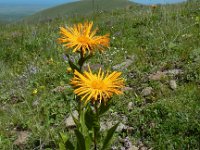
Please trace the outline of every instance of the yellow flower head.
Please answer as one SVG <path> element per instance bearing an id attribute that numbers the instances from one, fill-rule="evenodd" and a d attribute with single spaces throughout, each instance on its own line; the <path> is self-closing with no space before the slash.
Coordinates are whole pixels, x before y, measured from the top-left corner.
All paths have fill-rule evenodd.
<path id="1" fill-rule="evenodd" d="M 86 72 L 86 71 L 82 74 L 75 70 L 74 74 L 74 78 L 71 81 L 72 86 L 75 88 L 74 93 L 81 97 L 81 100 L 85 100 L 85 104 L 86 104 L 90 101 L 94 102 L 95 101 L 99 101 L 101 104 L 101 101 L 105 102 L 110 98 L 111 98 L 113 94 L 117 94 L 118 95 L 123 93 L 122 90 L 122 89 L 124 86 L 124 80 L 121 78 L 119 78 L 121 74 L 121 72 L 115 72 L 115 71 L 110 74 L 107 73 L 104 77 L 104 72 L 101 71 L 101 67 L 99 70 L 98 74 L 93 74 L 89 67 L 89 72 Z"/>
<path id="2" fill-rule="evenodd" d="M 109 47 L 109 35 L 107 34 L 103 36 L 96 36 L 97 29 L 96 29 L 92 31 L 93 22 L 85 22 L 84 24 L 78 23 L 80 24 L 75 25 L 72 27 L 68 27 L 66 28 L 60 27 L 60 33 L 62 37 L 57 39 L 59 42 L 64 44 L 67 48 L 72 48 L 73 50 L 73 52 L 80 52 L 84 55 L 85 55 L 87 51 L 89 54 L 92 53 L 97 49 L 100 51 L 102 51 L 105 49 L 103 48 Z"/>
<path id="3" fill-rule="evenodd" d="M 36 95 L 38 92 L 37 88 L 36 90 L 35 88 L 32 92 L 33 95 Z"/>
<path id="4" fill-rule="evenodd" d="M 72 70 L 69 66 L 66 71 L 68 74 L 72 72 Z"/>

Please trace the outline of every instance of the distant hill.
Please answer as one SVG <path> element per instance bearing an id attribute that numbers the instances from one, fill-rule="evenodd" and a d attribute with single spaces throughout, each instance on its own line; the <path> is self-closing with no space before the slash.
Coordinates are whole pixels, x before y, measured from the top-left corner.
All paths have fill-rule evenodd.
<path id="1" fill-rule="evenodd" d="M 60 16 L 66 16 L 77 14 L 81 14 L 85 15 L 90 13 L 94 11 L 108 11 L 112 10 L 116 8 L 124 8 L 134 3 L 127 0 L 87 0 L 80 0 L 82 1 L 74 2 L 70 3 L 61 5 L 51 8 L 41 11 L 31 16 L 25 18 L 24 20 L 27 21 L 31 21 L 40 20 L 51 19 Z"/>

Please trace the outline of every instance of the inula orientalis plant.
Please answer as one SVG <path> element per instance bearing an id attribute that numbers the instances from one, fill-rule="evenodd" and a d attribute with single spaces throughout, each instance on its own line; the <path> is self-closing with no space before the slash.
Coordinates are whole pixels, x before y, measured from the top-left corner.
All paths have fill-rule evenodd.
<path id="1" fill-rule="evenodd" d="M 123 93 L 122 89 L 124 86 L 124 80 L 120 77 L 122 72 L 117 72 L 107 73 L 103 72 L 100 67 L 99 70 L 95 75 L 88 65 L 88 71 L 83 70 L 83 66 L 86 61 L 97 52 L 102 52 L 109 47 L 109 34 L 102 36 L 96 36 L 97 29 L 93 29 L 93 22 L 86 22 L 83 24 L 80 23 L 71 27 L 63 28 L 62 26 L 60 29 L 61 38 L 58 39 L 59 43 L 63 44 L 66 49 L 72 49 L 75 54 L 79 55 L 79 59 L 77 63 L 71 60 L 70 53 L 66 52 L 66 56 L 68 57 L 68 62 L 70 67 L 73 72 L 74 76 L 71 80 L 70 84 L 74 88 L 75 100 L 78 106 L 78 118 L 73 116 L 74 121 L 76 124 L 76 128 L 74 132 L 76 136 L 76 144 L 74 145 L 67 136 L 66 134 L 61 134 L 61 141 L 63 141 L 59 143 L 59 149 L 64 149 L 79 150 L 100 149 L 104 150 L 108 147 L 112 137 L 118 125 L 118 123 L 108 130 L 107 135 L 103 140 L 100 131 L 100 117 L 109 109 L 110 105 L 110 101 L 113 95 L 116 94 L 118 95 Z"/>

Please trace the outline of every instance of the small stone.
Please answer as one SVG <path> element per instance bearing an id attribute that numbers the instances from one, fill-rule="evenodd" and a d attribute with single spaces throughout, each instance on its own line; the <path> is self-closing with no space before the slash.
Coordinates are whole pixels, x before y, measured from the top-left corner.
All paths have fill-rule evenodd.
<path id="1" fill-rule="evenodd" d="M 128 91 L 132 91 L 134 89 L 130 87 L 125 87 L 122 89 L 124 92 Z"/>
<path id="2" fill-rule="evenodd" d="M 151 80 L 158 81 L 166 77 L 166 73 L 161 71 L 157 71 L 157 72 L 149 75 L 149 79 Z"/>
<path id="3" fill-rule="evenodd" d="M 134 128 L 129 126 L 128 126 L 127 128 L 127 132 L 131 134 L 132 132 L 133 134 Z"/>
<path id="4" fill-rule="evenodd" d="M 148 150 L 148 148 L 144 146 L 140 147 L 140 150 Z"/>
<path id="5" fill-rule="evenodd" d="M 133 60 L 129 59 L 125 60 L 127 61 L 120 63 L 122 64 L 118 64 L 112 67 L 113 70 L 121 70 L 130 66 L 133 62 Z"/>
<path id="6" fill-rule="evenodd" d="M 30 134 L 29 132 L 25 131 L 19 131 L 18 133 L 18 137 L 17 138 L 14 142 L 14 145 L 18 145 L 18 146 L 26 144 L 28 140 L 28 138 Z"/>
<path id="7" fill-rule="evenodd" d="M 171 89 L 174 90 L 177 88 L 177 85 L 175 80 L 170 80 L 169 84 Z"/>
<path id="8" fill-rule="evenodd" d="M 67 119 L 66 117 L 65 124 L 67 128 L 72 128 L 76 127 L 76 125 L 74 121 L 72 116 L 75 116 L 73 117 L 78 118 L 78 112 L 77 111 L 73 111 L 72 114 L 73 115 L 70 115 Z"/>
<path id="9" fill-rule="evenodd" d="M 122 131 L 127 129 L 127 126 L 122 123 L 119 123 L 118 128 L 117 126 L 116 132 L 122 132 Z"/>
<path id="10" fill-rule="evenodd" d="M 129 111 L 133 110 L 134 104 L 133 102 L 129 102 L 128 105 L 128 109 Z"/>
<path id="11" fill-rule="evenodd" d="M 127 150 L 139 150 L 139 148 L 133 145 Z"/>
<path id="12" fill-rule="evenodd" d="M 181 74 L 183 74 L 183 71 L 180 69 L 172 69 L 170 70 L 163 71 L 165 72 L 163 73 L 173 76 Z"/>
<path id="13" fill-rule="evenodd" d="M 113 128 L 113 125 L 111 121 L 102 121 L 104 122 L 100 122 L 100 131 L 104 131 L 110 129 L 112 126 Z"/>
<path id="14" fill-rule="evenodd" d="M 147 87 L 143 89 L 141 93 L 142 96 L 147 96 L 151 94 L 153 89 L 152 87 Z"/>
<path id="15" fill-rule="evenodd" d="M 68 88 L 70 88 L 70 86 L 59 86 L 57 87 L 51 91 L 57 93 L 62 93 L 63 92 Z"/>

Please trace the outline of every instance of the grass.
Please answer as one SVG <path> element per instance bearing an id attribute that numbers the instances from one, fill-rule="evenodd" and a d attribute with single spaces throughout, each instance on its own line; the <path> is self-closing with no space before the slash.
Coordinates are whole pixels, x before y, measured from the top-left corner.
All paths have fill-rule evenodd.
<path id="1" fill-rule="evenodd" d="M 93 6 L 92 0 L 80 0 L 82 1 L 73 2 L 68 4 L 60 5 L 56 7 L 50 8 L 43 11 L 37 13 L 31 16 L 24 19 L 25 22 L 31 22 L 40 20 L 47 20 L 58 17 L 62 17 L 67 19 L 69 16 L 86 15 L 92 13 L 94 10 L 98 12 L 105 11 L 112 11 L 113 9 L 120 8 L 124 8 L 130 5 L 135 4 L 126 0 L 108 0 L 110 1 L 102 0 L 94 0 L 94 4 Z"/>
<path id="2" fill-rule="evenodd" d="M 182 3 L 175 5 L 167 5 L 159 6 L 154 10 L 150 7 L 146 6 L 134 5 L 126 8 L 113 10 L 112 12 L 97 12 L 91 15 L 72 17 L 65 19 L 64 16 L 32 24 L 21 23 L 15 24 L 0 25 L 0 121 L 0 149 L 54 149 L 58 148 L 59 132 L 66 132 L 70 135 L 71 131 L 65 127 L 64 121 L 74 106 L 72 91 L 67 86 L 72 75 L 66 72 L 67 64 L 63 59 L 63 52 L 64 48 L 58 44 L 56 40 L 59 36 L 59 27 L 89 20 L 93 20 L 95 25 L 99 27 L 99 33 L 102 34 L 109 32 L 111 36 L 111 47 L 104 55 L 99 54 L 92 59 L 93 63 L 101 64 L 110 69 L 115 65 L 124 62 L 129 57 L 134 56 L 134 61 L 129 67 L 122 70 L 127 85 L 133 89 L 127 92 L 122 96 L 114 98 L 111 113 L 115 112 L 119 115 L 123 115 L 127 117 L 126 125 L 132 127 L 131 133 L 127 131 L 120 133 L 116 133 L 113 146 L 123 147 L 119 141 L 119 137 L 124 138 L 128 136 L 133 144 L 141 148 L 141 144 L 146 147 L 156 149 L 199 149 L 200 145 L 200 120 L 199 116 L 200 112 L 200 96 L 199 92 L 200 76 L 200 47 L 199 40 L 200 36 L 199 32 L 200 26 L 200 10 L 198 1 L 191 1 L 186 3 Z M 169 76 L 158 80 L 153 80 L 149 79 L 149 75 L 160 71 L 166 71 L 179 68 L 183 73 Z M 15 144 L 18 134 L 23 131 L 29 132 L 29 137 L 24 144 Z M 152 87 L 152 93 L 147 96 L 142 96 L 142 90 L 147 87 Z M 171 79 L 176 80 L 177 86 L 176 90 L 171 89 L 169 83 Z M 134 106 L 130 112 L 127 108 L 129 102 L 133 102 Z M 58 87 L 65 87 L 64 92 L 59 92 Z M 111 114 L 106 114 L 105 118 L 111 119 Z M 39 90 L 37 94 L 32 94 L 35 89 Z"/>

